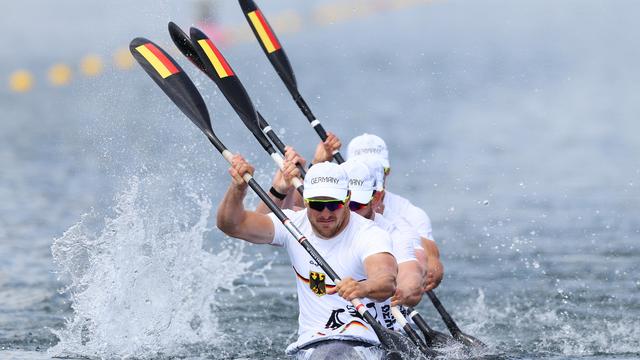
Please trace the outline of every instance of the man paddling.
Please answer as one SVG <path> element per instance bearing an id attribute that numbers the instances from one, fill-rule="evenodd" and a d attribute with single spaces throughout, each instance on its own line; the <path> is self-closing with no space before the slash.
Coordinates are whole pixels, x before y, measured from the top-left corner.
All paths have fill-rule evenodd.
<path id="1" fill-rule="evenodd" d="M 423 210 L 415 206 L 408 200 L 394 193 L 389 192 L 386 188 L 386 179 L 390 172 L 387 147 L 385 142 L 378 136 L 365 133 L 351 140 L 348 146 L 347 159 L 358 158 L 371 165 L 372 162 L 378 161 L 383 167 L 383 178 L 378 182 L 377 191 L 381 200 L 374 210 L 382 214 L 397 226 L 401 227 L 407 223 L 417 231 L 421 239 L 416 248 L 416 255 L 420 264 L 424 267 L 426 276 L 424 280 L 424 291 L 432 290 L 440 284 L 443 276 L 443 266 L 440 260 L 439 250 L 433 238 L 430 218 Z M 317 162 L 328 161 L 332 158 L 331 154 L 340 148 L 341 142 L 333 133 L 327 132 L 327 140 L 318 144 L 311 166 Z"/>
<path id="2" fill-rule="evenodd" d="M 338 285 L 332 284 L 322 269 L 288 232 L 282 223 L 272 214 L 267 215 L 245 210 L 243 202 L 248 187 L 240 174 L 253 173 L 254 169 L 241 156 L 236 155 L 229 170 L 232 181 L 218 209 L 217 216 L 217 226 L 227 235 L 258 244 L 269 244 L 285 248 L 290 258 L 296 278 L 299 307 L 299 321 L 298 340 L 287 347 L 286 353 L 301 358 L 308 358 L 311 354 L 339 348 L 341 352 L 349 351 L 354 358 L 381 359 L 384 353 L 377 347 L 379 341 L 369 325 L 363 320 L 349 301 L 359 297 L 378 321 L 383 322 L 390 314 L 376 312 L 376 302 L 383 302 L 394 294 L 397 266 L 391 251 L 391 241 L 388 234 L 366 219 L 348 210 L 349 196 L 347 175 L 337 164 L 327 163 L 318 164 L 308 172 L 304 182 L 304 199 L 305 209 L 298 211 L 284 210 L 288 217 L 308 238 L 310 242 L 343 279 Z"/>
<path id="3" fill-rule="evenodd" d="M 381 193 L 376 191 L 376 179 L 369 166 L 359 159 L 351 159 L 341 164 L 349 176 L 349 189 L 351 193 L 349 209 L 366 218 L 374 221 L 377 225 L 390 234 L 392 241 L 393 254 L 398 264 L 398 272 L 396 293 L 392 299 L 392 306 L 403 305 L 411 307 L 416 306 L 422 299 L 422 287 L 423 271 L 416 258 L 414 246 L 420 239 L 418 234 L 409 226 L 399 227 L 382 215 L 374 211 L 381 201 Z"/>
<path id="4" fill-rule="evenodd" d="M 379 210 L 389 219 L 394 222 L 405 220 L 416 229 L 421 238 L 421 244 L 424 249 L 426 257 L 423 264 L 426 262 L 426 271 L 427 275 L 425 283 L 425 291 L 431 290 L 437 287 L 440 283 L 443 277 L 443 266 L 440 260 L 439 250 L 433 238 L 430 218 L 423 210 L 417 207 L 405 198 L 389 191 L 385 187 L 381 194 L 382 199 L 382 203 Z M 347 158 L 376 159 L 381 162 L 384 169 L 384 185 L 391 171 L 389 163 L 387 146 L 383 139 L 375 135 L 365 133 L 352 139 L 348 145 L 347 150 Z"/>

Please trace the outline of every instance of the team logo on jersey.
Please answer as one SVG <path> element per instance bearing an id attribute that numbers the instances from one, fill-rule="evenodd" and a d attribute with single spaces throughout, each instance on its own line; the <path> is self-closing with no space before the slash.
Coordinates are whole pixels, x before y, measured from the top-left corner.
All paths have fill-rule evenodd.
<path id="1" fill-rule="evenodd" d="M 337 310 L 332 310 L 332 313 L 329 318 L 325 325 L 325 328 L 334 330 L 338 328 L 339 328 L 345 324 L 339 317 L 340 313 L 344 313 L 346 311 L 343 309 L 335 309 Z"/>
<path id="2" fill-rule="evenodd" d="M 322 296 L 326 294 L 326 288 L 325 281 L 326 275 L 320 272 L 310 271 L 309 278 L 309 284 L 311 291 L 318 296 Z"/>

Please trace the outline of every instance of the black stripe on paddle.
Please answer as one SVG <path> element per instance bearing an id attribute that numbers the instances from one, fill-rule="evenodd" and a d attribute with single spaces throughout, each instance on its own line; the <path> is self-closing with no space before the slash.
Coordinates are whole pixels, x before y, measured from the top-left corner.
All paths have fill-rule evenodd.
<path id="1" fill-rule="evenodd" d="M 130 44 L 130 50 L 134 58 L 151 78 L 192 122 L 209 138 L 219 151 L 224 151 L 224 146 L 215 136 L 212 130 L 209 115 L 204 101 L 193 83 L 182 69 L 169 54 L 149 40 L 140 37 L 132 40 Z M 152 64 L 141 53 L 138 48 L 147 44 L 151 44 L 156 48 L 171 62 L 178 72 L 170 76 L 163 78 Z"/>
<path id="2" fill-rule="evenodd" d="M 211 73 L 207 71 L 203 62 L 198 55 L 194 46 L 191 40 L 178 25 L 172 22 L 169 22 L 168 27 L 170 35 L 174 43 L 180 51 L 186 57 L 197 67 L 211 79 L 215 82 L 215 78 Z M 258 124 L 263 133 L 268 137 L 282 155 L 285 156 L 285 149 L 286 145 L 281 141 L 273 129 L 266 131 L 264 130 L 269 127 L 269 125 L 259 112 L 257 112 Z M 301 177 L 304 178 L 307 173 L 301 165 L 297 164 L 297 166 L 301 173 Z M 253 132 L 252 128 L 248 129 Z"/>
<path id="3" fill-rule="evenodd" d="M 215 83 L 236 112 L 245 125 L 251 132 L 265 150 L 271 155 L 276 152 L 259 125 L 259 117 L 249 96 L 235 72 L 216 46 L 203 32 L 196 28 L 191 28 L 190 32 L 191 36 L 190 39 L 175 23 L 169 22 L 169 31 L 172 39 L 180 51 L 187 57 Z M 219 62 L 215 66 L 211 58 L 211 51 L 215 49 L 215 60 Z M 222 75 L 218 72 L 222 63 L 230 73 L 227 73 L 224 69 Z M 302 194 L 304 189 L 300 182 L 296 189 Z M 280 152 L 284 155 L 284 151 Z"/>
<path id="4" fill-rule="evenodd" d="M 240 6 L 258 42 L 269 60 L 282 80 L 298 106 L 323 142 L 327 139 L 326 131 L 322 125 L 316 118 L 298 90 L 296 79 L 288 58 L 275 33 L 258 7 L 253 0 L 239 0 Z M 279 45 L 279 49 L 270 51 L 262 40 L 250 16 L 253 12 L 258 12 L 264 21 L 262 24 L 265 26 L 265 30 L 272 36 Z M 333 156 L 337 163 L 343 163 L 344 159 L 340 153 L 336 152 Z"/>

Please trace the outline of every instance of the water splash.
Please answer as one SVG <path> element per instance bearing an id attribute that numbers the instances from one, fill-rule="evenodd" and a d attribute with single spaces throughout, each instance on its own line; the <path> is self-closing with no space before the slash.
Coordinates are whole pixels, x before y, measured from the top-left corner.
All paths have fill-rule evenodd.
<path id="1" fill-rule="evenodd" d="M 68 284 L 62 291 L 71 298 L 73 313 L 63 329 L 53 331 L 60 341 L 48 351 L 51 356 L 123 357 L 152 358 L 160 355 L 185 354 L 185 348 L 193 348 L 193 344 L 214 344 L 219 336 L 217 318 L 213 311 L 216 307 L 215 293 L 221 289 L 233 290 L 233 281 L 248 272 L 251 262 L 243 262 L 243 245 L 236 241 L 214 254 L 201 250 L 212 206 L 210 200 L 184 191 L 184 186 L 174 186 L 168 189 L 153 178 L 139 179 L 135 177 L 129 182 L 129 188 L 116 197 L 115 215 L 106 219 L 101 229 L 94 233 L 91 222 L 97 220 L 95 213 L 87 214 L 52 244 L 52 253 L 59 270 L 59 278 Z"/>
<path id="2" fill-rule="evenodd" d="M 500 349 L 510 349 L 509 354 L 550 354 L 566 356 L 591 356 L 607 354 L 621 354 L 640 353 L 640 323 L 637 319 L 624 317 L 624 305 L 614 314 L 594 311 L 586 314 L 580 310 L 581 305 L 561 297 L 541 299 L 534 291 L 500 301 L 500 303 L 487 303 L 483 291 L 479 289 L 477 298 L 470 297 L 460 312 L 456 311 L 456 318 L 463 331 L 478 337 L 489 345 L 491 353 L 501 353 Z"/>

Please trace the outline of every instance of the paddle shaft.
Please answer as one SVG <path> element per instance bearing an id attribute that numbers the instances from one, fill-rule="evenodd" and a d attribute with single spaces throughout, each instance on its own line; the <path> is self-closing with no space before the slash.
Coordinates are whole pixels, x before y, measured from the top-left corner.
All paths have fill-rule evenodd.
<path id="1" fill-rule="evenodd" d="M 288 88 L 292 95 L 294 100 L 309 122 L 312 127 L 323 141 L 327 140 L 327 135 L 325 130 L 321 123 L 316 118 L 309 107 L 304 100 L 297 90 L 293 90 L 288 87 Z M 332 155 L 338 164 L 342 164 L 345 160 L 344 159 L 338 150 L 335 150 Z"/>
<path id="2" fill-rule="evenodd" d="M 286 54 L 277 37 L 266 18 L 253 1 L 244 1 L 240 0 L 240 5 L 247 21 L 266 56 L 292 96 L 294 100 L 323 142 L 327 137 L 326 132 L 319 120 L 318 121 L 298 91 L 295 75 Z M 332 154 L 337 163 L 341 164 L 345 160 L 337 150 Z M 261 21 L 254 21 L 259 17 Z"/>
<path id="3" fill-rule="evenodd" d="M 273 129 L 259 112 L 257 112 L 258 118 L 258 124 L 264 134 L 268 137 L 278 150 L 284 157 L 285 151 L 286 145 L 282 142 Z M 303 180 L 306 175 L 306 172 L 303 166 L 296 162 L 296 165 L 300 172 L 301 177 Z"/>
<path id="4" fill-rule="evenodd" d="M 426 293 L 429 298 L 436 309 L 445 323 L 452 336 L 457 337 L 462 333 L 460 329 L 452 318 L 446 310 L 436 295 L 431 291 L 427 291 Z"/>
<path id="5" fill-rule="evenodd" d="M 391 309 L 392 314 L 398 322 L 412 342 L 425 354 L 429 354 L 430 350 L 414 329 L 409 324 L 406 319 L 397 306 L 393 306 Z"/>
<path id="6" fill-rule="evenodd" d="M 426 291 L 427 294 L 434 306 L 436 308 L 447 327 L 453 338 L 460 342 L 466 346 L 478 348 L 485 348 L 486 346 L 483 342 L 476 338 L 467 334 L 463 333 L 455 322 L 451 317 L 433 291 Z"/>
<path id="7" fill-rule="evenodd" d="M 206 74 L 219 88 L 241 119 L 252 133 L 256 139 L 282 171 L 284 158 L 278 154 L 264 134 L 260 132 L 255 121 L 251 119 L 246 119 L 246 114 L 256 114 L 251 101 L 240 81 L 237 77 L 222 80 L 214 71 L 211 71 L 208 67 L 209 64 L 204 62 L 202 57 L 198 53 L 200 49 L 175 23 L 170 22 L 168 26 L 169 32 L 172 39 L 177 48 L 198 68 Z M 292 182 L 297 191 L 302 195 L 304 190 L 302 181 L 297 177 L 292 179 Z"/>
<path id="8" fill-rule="evenodd" d="M 409 314 L 409 316 L 423 333 L 428 334 L 430 334 L 434 331 L 429 326 L 424 319 L 417 311 L 412 308 L 408 308 Z"/>
<path id="9" fill-rule="evenodd" d="M 450 337 L 444 334 L 434 330 L 428 325 L 426 321 L 417 311 L 412 308 L 408 308 L 409 316 L 421 331 L 424 335 L 426 344 L 431 347 L 435 345 L 439 345 L 446 344 Z"/>

